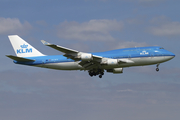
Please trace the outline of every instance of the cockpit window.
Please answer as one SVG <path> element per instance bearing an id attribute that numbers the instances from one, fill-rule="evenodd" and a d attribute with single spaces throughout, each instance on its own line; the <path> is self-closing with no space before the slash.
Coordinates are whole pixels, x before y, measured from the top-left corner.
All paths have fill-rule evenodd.
<path id="1" fill-rule="evenodd" d="M 160 49 L 164 49 L 162 46 Z"/>

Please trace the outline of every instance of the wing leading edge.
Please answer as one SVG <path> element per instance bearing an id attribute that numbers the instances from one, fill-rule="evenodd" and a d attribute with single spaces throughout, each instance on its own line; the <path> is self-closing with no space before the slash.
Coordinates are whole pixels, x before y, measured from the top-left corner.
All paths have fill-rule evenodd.
<path id="1" fill-rule="evenodd" d="M 68 58 L 72 59 L 76 61 L 77 60 L 81 60 L 80 57 L 82 54 L 90 54 L 88 53 L 79 52 L 79 51 L 68 48 L 53 44 L 47 42 L 43 40 L 40 41 L 45 45 L 57 50 L 66 54 L 63 55 Z M 100 62 L 103 57 L 94 55 L 92 55 L 93 59 L 93 61 L 95 61 Z"/>

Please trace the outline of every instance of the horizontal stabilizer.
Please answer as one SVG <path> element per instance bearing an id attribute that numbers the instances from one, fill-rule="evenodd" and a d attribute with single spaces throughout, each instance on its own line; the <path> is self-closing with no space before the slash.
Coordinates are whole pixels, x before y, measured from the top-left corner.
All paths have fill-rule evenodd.
<path id="1" fill-rule="evenodd" d="M 31 62 L 35 61 L 35 60 L 24 58 L 11 55 L 5 55 L 8 57 L 14 60 L 21 62 Z"/>

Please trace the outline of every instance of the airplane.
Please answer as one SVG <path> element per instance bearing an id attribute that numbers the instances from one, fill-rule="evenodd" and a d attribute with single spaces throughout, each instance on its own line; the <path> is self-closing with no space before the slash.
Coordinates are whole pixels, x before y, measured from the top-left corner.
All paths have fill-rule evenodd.
<path id="1" fill-rule="evenodd" d="M 81 70 L 88 71 L 88 72 L 91 77 L 94 76 L 99 75 L 99 79 L 100 77 L 101 79 L 104 74 L 105 70 L 108 72 L 112 73 L 117 74 L 123 73 L 123 68 L 127 67 L 138 66 L 152 65 L 156 64 L 156 71 L 159 71 L 159 64 L 170 60 L 174 58 L 176 56 L 173 53 L 168 51 L 163 48 L 158 46 L 142 47 L 127 48 L 108 51 L 103 52 L 89 53 L 82 52 L 68 48 L 53 44 L 47 42 L 43 40 L 40 41 L 46 46 L 48 46 L 61 52 L 65 54 L 63 55 L 50 55 L 52 56 L 45 55 L 40 52 L 32 46 L 17 35 L 12 35 L 8 36 L 16 54 L 16 56 L 12 55 L 5 55 L 8 57 L 12 59 L 15 64 L 27 65 L 30 66 L 46 68 L 60 70 Z"/>

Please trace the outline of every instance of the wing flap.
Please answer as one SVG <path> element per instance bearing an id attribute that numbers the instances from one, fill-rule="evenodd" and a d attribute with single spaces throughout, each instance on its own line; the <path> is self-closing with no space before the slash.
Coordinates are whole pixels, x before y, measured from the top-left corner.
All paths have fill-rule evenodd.
<path id="1" fill-rule="evenodd" d="M 96 62 L 91 61 L 87 62 L 89 61 L 81 61 L 79 64 L 84 68 L 87 70 L 94 68 L 98 66 Z"/>
<path id="2" fill-rule="evenodd" d="M 93 55 L 93 59 L 96 61 L 100 62 L 101 61 L 103 57 L 99 56 Z"/>
<path id="3" fill-rule="evenodd" d="M 118 59 L 118 62 L 121 63 L 135 63 L 131 60 L 127 59 Z"/>
<path id="4" fill-rule="evenodd" d="M 22 62 L 31 62 L 35 61 L 35 60 L 24 58 L 11 55 L 5 55 L 8 57 L 14 60 Z"/>

